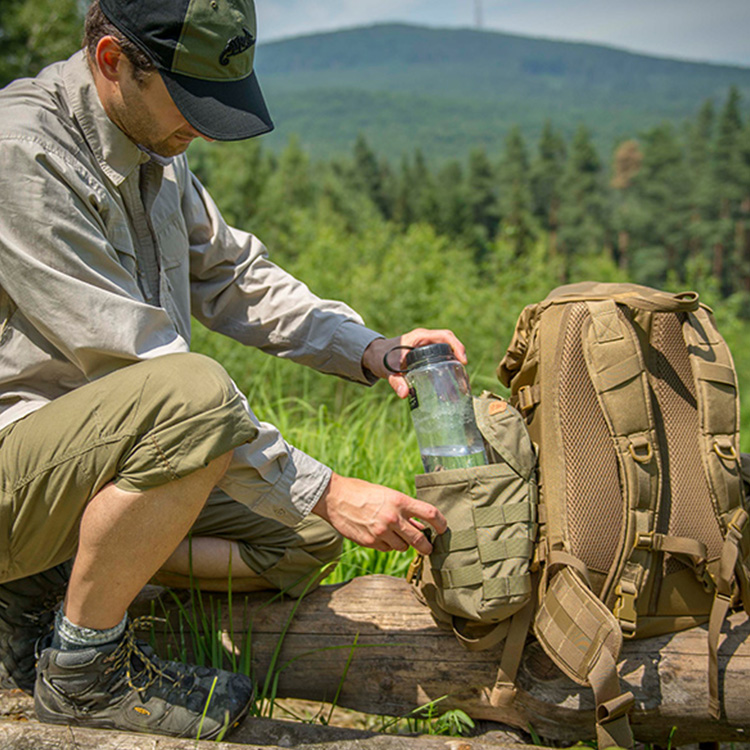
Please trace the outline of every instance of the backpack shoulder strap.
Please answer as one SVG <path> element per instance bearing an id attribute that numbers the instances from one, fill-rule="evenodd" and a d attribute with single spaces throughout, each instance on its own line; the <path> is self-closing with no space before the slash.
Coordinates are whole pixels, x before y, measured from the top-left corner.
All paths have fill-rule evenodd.
<path id="1" fill-rule="evenodd" d="M 703 463 L 716 515 L 725 536 L 735 510 L 743 505 L 743 491 L 739 459 L 739 400 L 736 374 L 731 354 L 726 343 L 719 333 L 707 309 L 701 307 L 688 315 L 682 328 L 695 383 Z"/>
<path id="2" fill-rule="evenodd" d="M 651 555 L 649 550 L 640 548 L 634 543 L 639 535 L 649 535 L 654 531 L 660 491 L 659 473 L 660 463 L 645 363 L 636 331 L 626 322 L 615 301 L 610 299 L 586 302 L 592 320 L 582 329 L 583 349 L 588 371 L 613 441 L 621 471 L 625 517 L 619 557 L 615 562 L 602 592 L 605 602 L 613 588 L 617 597 L 613 609 L 626 636 L 635 633 L 637 623 L 636 600 L 648 574 Z"/>

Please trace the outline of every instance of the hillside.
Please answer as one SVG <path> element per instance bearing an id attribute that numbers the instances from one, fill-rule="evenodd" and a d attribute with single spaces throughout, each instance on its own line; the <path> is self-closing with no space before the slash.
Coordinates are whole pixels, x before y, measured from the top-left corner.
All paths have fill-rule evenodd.
<path id="1" fill-rule="evenodd" d="M 360 131 L 379 152 L 395 158 L 419 145 L 433 158 L 462 157 L 476 144 L 498 152 L 508 128 L 517 123 L 533 141 L 547 117 L 568 136 L 581 121 L 591 128 L 598 146 L 608 152 L 616 141 L 666 119 L 679 124 L 710 97 L 720 106 L 732 84 L 739 88 L 745 103 L 750 102 L 750 69 L 746 68 L 661 59 L 601 46 L 536 39 L 485 31 L 436 29 L 397 24 L 387 24 L 295 38 L 258 46 L 257 70 L 278 129 L 265 142 L 276 149 L 295 132 L 313 155 L 328 156 L 348 150 Z"/>

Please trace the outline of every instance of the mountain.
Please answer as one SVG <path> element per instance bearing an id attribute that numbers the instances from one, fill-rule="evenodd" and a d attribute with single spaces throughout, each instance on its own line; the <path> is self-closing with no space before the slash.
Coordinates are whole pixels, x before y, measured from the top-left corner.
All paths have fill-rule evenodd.
<path id="1" fill-rule="evenodd" d="M 288 39 L 259 46 L 255 66 L 278 130 L 263 140 L 273 148 L 281 148 L 292 134 L 297 134 L 305 148 L 320 158 L 349 151 L 360 131 L 378 152 L 395 159 L 419 146 L 431 158 L 463 157 L 472 147 L 481 145 L 498 154 L 509 128 L 519 124 L 530 143 L 534 142 L 547 118 L 567 136 L 582 122 L 591 130 L 598 146 L 608 154 L 616 142 L 666 120 L 680 126 L 710 97 L 720 109 L 731 85 L 738 87 L 745 103 L 750 102 L 750 68 L 662 59 L 603 46 L 546 40 L 479 30 L 427 28 L 402 24 L 384 24 Z"/>

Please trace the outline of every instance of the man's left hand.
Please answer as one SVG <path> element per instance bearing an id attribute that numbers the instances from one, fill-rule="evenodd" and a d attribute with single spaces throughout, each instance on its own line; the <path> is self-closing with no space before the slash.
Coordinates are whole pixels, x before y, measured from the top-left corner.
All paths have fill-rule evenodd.
<path id="1" fill-rule="evenodd" d="M 403 375 L 391 372 L 385 367 L 384 358 L 394 347 L 405 347 L 414 348 L 431 344 L 446 343 L 450 345 L 458 361 L 465 365 L 467 361 L 465 349 L 463 345 L 451 330 L 431 330 L 419 328 L 397 337 L 386 339 L 376 339 L 370 343 L 364 353 L 362 361 L 363 366 L 378 377 L 387 379 L 390 384 L 400 398 L 405 398 L 408 394 L 408 385 Z M 394 370 L 402 367 L 403 360 L 406 354 L 406 350 L 402 349 L 389 356 L 389 364 Z"/>

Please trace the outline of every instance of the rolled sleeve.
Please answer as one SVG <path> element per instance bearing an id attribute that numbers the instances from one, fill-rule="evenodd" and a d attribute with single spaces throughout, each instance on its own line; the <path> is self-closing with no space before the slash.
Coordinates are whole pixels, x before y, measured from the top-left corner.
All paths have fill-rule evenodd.
<path id="1" fill-rule="evenodd" d="M 275 519 L 288 526 L 294 526 L 310 513 L 328 486 L 332 472 L 330 468 L 285 442 L 277 430 L 271 425 L 258 422 L 259 434 L 252 442 L 240 446 L 234 450 L 232 463 L 218 486 L 235 500 L 244 504 L 260 514 Z"/>

